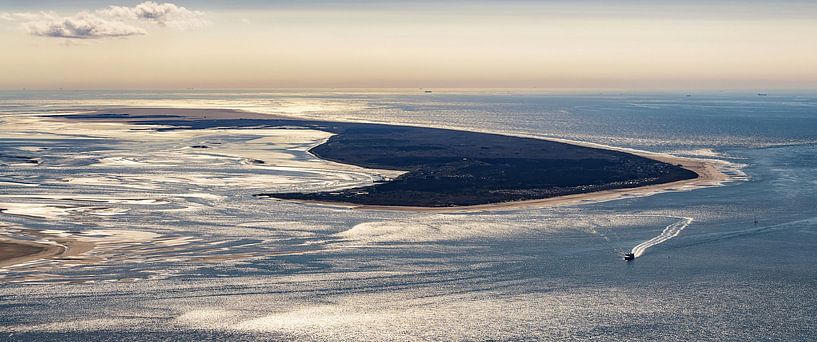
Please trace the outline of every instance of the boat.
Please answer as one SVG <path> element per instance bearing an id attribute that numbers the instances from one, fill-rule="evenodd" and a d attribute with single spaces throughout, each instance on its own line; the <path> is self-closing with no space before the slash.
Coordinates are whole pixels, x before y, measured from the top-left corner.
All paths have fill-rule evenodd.
<path id="1" fill-rule="evenodd" d="M 624 257 L 622 258 L 626 261 L 631 261 L 635 259 L 635 257 L 633 253 L 625 253 Z"/>
<path id="2" fill-rule="evenodd" d="M 769 95 L 766 93 L 758 93 L 757 96 L 759 96 L 764 97 Z"/>

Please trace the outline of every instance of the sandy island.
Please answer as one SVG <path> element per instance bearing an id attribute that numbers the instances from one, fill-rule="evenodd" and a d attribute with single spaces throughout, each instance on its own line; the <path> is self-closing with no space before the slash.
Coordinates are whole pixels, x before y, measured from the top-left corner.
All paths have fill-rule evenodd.
<path id="1" fill-rule="evenodd" d="M 434 207 L 430 206 L 384 205 L 351 203 L 340 200 L 325 201 L 308 199 L 283 199 L 293 201 L 337 207 L 358 209 L 412 211 L 451 212 L 520 209 L 580 204 L 612 200 L 622 198 L 645 196 L 662 192 L 692 190 L 697 188 L 718 185 L 729 178 L 722 170 L 719 161 L 678 157 L 670 155 L 625 149 L 567 140 L 532 137 L 538 140 L 603 151 L 613 151 L 664 163 L 694 172 L 698 177 L 662 183 L 562 195 L 539 199 L 519 200 L 470 205 Z M 136 108 L 109 108 L 99 110 L 86 115 L 75 115 L 69 119 L 77 119 L 95 121 L 125 121 L 138 124 L 187 126 L 182 129 L 190 129 L 216 127 L 251 127 L 255 125 L 264 124 L 266 120 L 281 120 L 299 125 L 309 124 L 314 130 L 316 122 L 326 125 L 326 123 L 312 119 L 305 119 L 225 109 Z M 498 134 L 510 137 L 531 139 L 531 136 L 519 136 Z M 341 126 L 354 123 L 333 123 Z M 392 127 L 402 127 L 395 125 L 381 125 Z M 447 130 L 451 132 L 459 132 L 454 130 Z M 499 135 L 494 133 L 483 134 Z"/>

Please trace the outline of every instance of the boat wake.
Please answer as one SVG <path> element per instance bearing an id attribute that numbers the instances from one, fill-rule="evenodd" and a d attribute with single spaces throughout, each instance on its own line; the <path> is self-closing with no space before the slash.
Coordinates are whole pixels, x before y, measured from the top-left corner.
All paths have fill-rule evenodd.
<path id="1" fill-rule="evenodd" d="M 641 256 L 647 249 L 667 241 L 679 235 L 681 231 L 685 229 L 693 220 L 693 218 L 687 217 L 675 217 L 681 220 L 667 226 L 661 234 L 638 245 L 633 248 L 631 252 L 636 258 Z"/>

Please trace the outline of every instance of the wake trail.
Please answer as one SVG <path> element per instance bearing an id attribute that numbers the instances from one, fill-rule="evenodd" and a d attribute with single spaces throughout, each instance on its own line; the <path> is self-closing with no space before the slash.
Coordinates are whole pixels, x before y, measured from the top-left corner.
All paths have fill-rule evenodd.
<path id="1" fill-rule="evenodd" d="M 661 234 L 638 245 L 633 248 L 631 252 L 636 258 L 641 256 L 647 249 L 667 241 L 679 235 L 681 231 L 685 229 L 690 224 L 693 222 L 693 218 L 689 217 L 675 217 L 680 219 L 680 221 L 671 224 L 666 227 Z"/>

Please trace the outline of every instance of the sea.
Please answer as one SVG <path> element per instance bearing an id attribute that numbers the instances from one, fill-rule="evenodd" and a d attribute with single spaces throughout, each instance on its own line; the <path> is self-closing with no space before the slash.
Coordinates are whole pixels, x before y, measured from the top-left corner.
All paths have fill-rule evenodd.
<path id="1" fill-rule="evenodd" d="M 538 90 L 386 89 L 91 91 L 0 91 L 0 237 L 61 246 L 68 251 L 59 256 L 0 268 L 0 340 L 246 340 L 391 341 L 414 340 L 817 340 L 817 93 L 694 92 L 690 93 L 553 92 Z M 252 197 L 259 192 L 315 191 L 369 185 L 389 173 L 319 160 L 307 151 L 328 137 L 328 133 L 301 129 L 246 128 L 242 129 L 160 130 L 153 126 L 59 118 L 63 115 L 113 107 L 224 108 L 303 118 L 441 127 L 558 139 L 711 160 L 729 177 L 718 185 L 552 207 L 456 212 L 366 210 Z M 639 257 L 627 263 L 621 257 L 632 250 Z"/>

